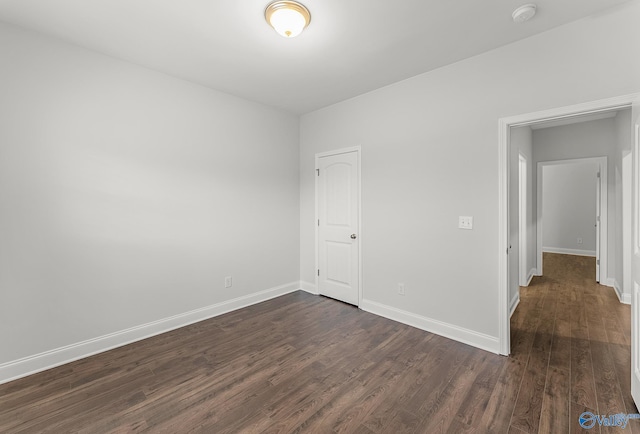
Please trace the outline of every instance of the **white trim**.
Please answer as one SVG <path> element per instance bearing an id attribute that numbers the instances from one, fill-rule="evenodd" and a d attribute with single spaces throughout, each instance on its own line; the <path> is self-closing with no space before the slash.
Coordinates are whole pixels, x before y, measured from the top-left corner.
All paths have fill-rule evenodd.
<path id="1" fill-rule="evenodd" d="M 540 275 L 537 270 L 536 268 L 532 268 L 529 272 L 528 274 L 526 286 L 529 286 L 534 276 Z"/>
<path id="2" fill-rule="evenodd" d="M 519 246 L 518 259 L 518 280 L 519 286 L 526 286 L 526 268 L 528 261 L 528 233 L 527 226 L 528 208 L 527 210 L 528 190 L 529 186 L 527 182 L 528 172 L 528 163 L 525 155 L 519 152 L 518 159 L 518 242 Z"/>
<path id="3" fill-rule="evenodd" d="M 608 277 L 606 278 L 601 278 L 600 285 L 611 287 L 617 290 L 615 286 L 617 283 L 615 278 Z M 620 296 L 617 297 L 620 298 Z"/>
<path id="4" fill-rule="evenodd" d="M 498 195 L 498 222 L 499 226 L 498 241 L 498 304 L 499 320 L 498 329 L 499 353 L 508 356 L 510 352 L 510 338 L 509 296 L 509 260 L 508 253 L 510 242 L 509 213 L 510 155 L 510 126 L 507 119 L 499 119 L 499 161 L 498 182 L 499 186 Z"/>
<path id="5" fill-rule="evenodd" d="M 353 152 L 357 153 L 357 166 L 358 172 L 357 176 L 358 188 L 358 236 L 359 240 L 358 257 L 358 306 L 361 305 L 363 298 L 363 270 L 362 255 L 363 247 L 362 240 L 364 239 L 363 235 L 362 216 L 362 178 L 361 159 L 362 150 L 360 145 L 349 147 L 315 154 L 314 164 L 315 170 L 319 170 L 319 158 Z M 314 282 L 315 294 L 319 295 L 319 283 L 318 276 L 316 271 L 319 267 L 319 236 L 318 225 L 314 223 L 315 256 Z M 314 175 L 314 222 L 319 219 L 318 210 L 318 177 Z"/>
<path id="6" fill-rule="evenodd" d="M 633 216 L 632 209 L 633 197 L 632 193 L 633 183 L 633 154 L 630 152 L 622 156 L 622 241 L 623 263 L 622 268 L 623 272 L 621 277 L 623 300 L 628 300 L 628 304 L 631 304 L 632 273 L 632 257 L 633 251 L 632 224 Z"/>
<path id="7" fill-rule="evenodd" d="M 587 102 L 574 105 L 560 107 L 529 113 L 502 118 L 499 120 L 504 122 L 507 127 L 513 127 L 529 125 L 546 122 L 551 120 L 564 119 L 583 115 L 630 108 L 635 100 L 640 98 L 640 93 L 633 93 L 615 97 L 592 101 Z"/>
<path id="8" fill-rule="evenodd" d="M 596 251 L 592 250 L 588 250 L 572 249 L 556 247 L 542 247 L 542 252 L 551 253 L 571 255 L 581 256 L 594 257 L 596 256 Z"/>
<path id="9" fill-rule="evenodd" d="M 631 303 L 631 294 L 627 293 L 624 293 L 616 279 L 611 279 L 612 281 L 612 285 L 611 285 L 614 289 L 618 298 L 621 303 L 630 305 Z"/>
<path id="10" fill-rule="evenodd" d="M 357 146 L 349 147 L 337 149 L 335 150 L 327 151 L 315 154 L 316 159 L 319 158 L 336 155 L 348 153 L 353 152 L 361 152 L 361 146 L 359 145 Z M 317 169 L 317 164 L 316 167 Z"/>
<path id="11" fill-rule="evenodd" d="M 300 288 L 301 290 L 314 295 L 319 295 L 317 288 L 315 284 L 304 281 L 300 281 Z"/>
<path id="12" fill-rule="evenodd" d="M 520 294 L 518 293 L 516 293 L 512 299 L 510 305 L 510 312 L 509 316 L 511 317 L 519 304 L 520 300 Z"/>
<path id="13" fill-rule="evenodd" d="M 634 210 L 634 216 L 632 226 L 632 230 L 635 234 L 634 247 L 634 255 L 640 254 L 640 177 L 640 125 L 636 123 L 634 126 L 634 139 L 632 151 L 634 158 L 632 173 L 635 180 L 633 188 L 635 189 L 635 195 L 631 194 L 635 203 Z"/>
<path id="14" fill-rule="evenodd" d="M 0 364 L 0 384 L 4 383 L 77 360 L 148 338 L 198 322 L 299 290 L 299 283 L 297 281 L 194 310 L 112 333 L 12 361 Z"/>
<path id="15" fill-rule="evenodd" d="M 555 119 L 566 118 L 583 114 L 600 112 L 631 107 L 634 101 L 640 99 L 640 93 L 635 93 L 568 106 L 541 111 L 506 117 L 498 119 L 498 223 L 499 227 L 498 240 L 498 304 L 499 314 L 498 335 L 500 354 L 506 355 L 510 354 L 510 327 L 508 303 L 509 299 L 509 276 L 507 248 L 509 244 L 509 226 L 508 215 L 509 199 L 508 195 L 510 166 L 509 157 L 510 127 L 515 126 L 523 126 Z M 537 264 L 538 272 L 542 271 L 541 264 Z"/>
<path id="16" fill-rule="evenodd" d="M 619 284 L 615 278 L 611 278 L 609 279 L 611 284 L 606 286 L 611 286 L 614 290 L 618 298 L 620 303 L 626 304 L 630 304 L 630 297 L 626 297 L 629 299 L 628 303 L 625 303 L 625 297 L 619 285 Z"/>
<path id="17" fill-rule="evenodd" d="M 365 311 L 429 332 L 494 353 L 499 353 L 498 338 L 437 320 L 422 316 L 363 298 L 360 308 Z"/>

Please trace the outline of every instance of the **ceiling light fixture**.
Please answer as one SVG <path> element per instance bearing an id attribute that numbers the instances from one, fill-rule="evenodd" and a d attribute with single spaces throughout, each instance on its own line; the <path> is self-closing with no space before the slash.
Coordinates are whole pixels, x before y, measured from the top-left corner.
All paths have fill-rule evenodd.
<path id="1" fill-rule="evenodd" d="M 521 23 L 527 21 L 533 17 L 536 13 L 537 6 L 534 4 L 526 4 L 515 9 L 512 15 L 513 21 L 516 23 Z"/>
<path id="2" fill-rule="evenodd" d="M 311 16 L 309 10 L 303 5 L 295 1 L 277 1 L 268 5 L 265 11 L 265 19 L 279 34 L 285 37 L 290 38 L 297 36 L 310 24 Z"/>

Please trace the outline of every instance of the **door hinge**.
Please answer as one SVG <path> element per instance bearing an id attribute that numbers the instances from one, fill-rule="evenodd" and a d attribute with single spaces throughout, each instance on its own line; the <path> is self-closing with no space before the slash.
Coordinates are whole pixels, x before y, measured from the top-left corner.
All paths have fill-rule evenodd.
<path id="1" fill-rule="evenodd" d="M 318 226 L 320 226 L 320 221 L 318 218 L 317 224 L 318 222 Z"/>
<path id="2" fill-rule="evenodd" d="M 318 177 L 319 175 L 319 169 L 316 169 L 317 175 Z"/>
<path id="3" fill-rule="evenodd" d="M 596 219 L 597 222 L 600 222 L 600 216 L 597 216 Z"/>
<path id="4" fill-rule="evenodd" d="M 601 172 L 597 172 L 597 178 L 600 178 L 601 176 Z"/>
<path id="5" fill-rule="evenodd" d="M 598 258 L 596 261 L 597 266 L 598 265 L 600 265 L 600 261 Z"/>
<path id="6" fill-rule="evenodd" d="M 317 273 L 317 275 L 320 276 L 320 271 L 318 268 Z"/>

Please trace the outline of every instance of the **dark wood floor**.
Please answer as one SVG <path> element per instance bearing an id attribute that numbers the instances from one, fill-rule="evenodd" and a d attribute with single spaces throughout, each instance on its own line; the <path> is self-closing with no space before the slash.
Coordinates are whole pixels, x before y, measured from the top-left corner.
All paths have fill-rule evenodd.
<path id="1" fill-rule="evenodd" d="M 0 386 L 0 433 L 130 432 L 283 433 L 295 432 L 340 433 L 538 433 L 600 432 L 598 427 L 585 431 L 578 426 L 578 415 L 587 410 L 603 414 L 636 413 L 629 391 L 630 365 L 630 308 L 619 303 L 612 289 L 593 283 L 594 261 L 590 258 L 550 255 L 545 257 L 545 275 L 521 290 L 521 302 L 512 319 L 512 357 L 502 357 L 369 314 L 335 301 L 298 292 Z M 640 423 L 632 422 L 625 432 L 640 432 Z"/>
<path id="2" fill-rule="evenodd" d="M 587 432 L 578 426 L 578 416 L 586 411 L 598 414 L 637 413 L 630 392 L 630 306 L 620 304 L 614 290 L 595 283 L 595 258 L 544 253 L 544 277 L 536 277 L 528 288 L 521 288 L 521 303 L 511 319 L 512 335 L 512 354 L 506 366 L 522 379 L 511 419 L 511 427 L 517 432 Z M 633 420 L 625 431 L 640 433 L 640 424 Z M 602 433 L 620 432 L 620 428 L 602 427 Z M 597 424 L 589 433 L 600 432 Z"/>

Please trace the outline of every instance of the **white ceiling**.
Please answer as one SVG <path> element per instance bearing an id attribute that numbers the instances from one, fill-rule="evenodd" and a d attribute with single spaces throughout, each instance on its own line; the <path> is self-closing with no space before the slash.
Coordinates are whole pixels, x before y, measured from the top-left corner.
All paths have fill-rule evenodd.
<path id="1" fill-rule="evenodd" d="M 511 19 L 512 10 L 528 1 L 500 0 L 302 0 L 312 13 L 311 25 L 298 38 L 288 40 L 275 33 L 264 20 L 263 12 L 270 0 L 0 0 L 0 21 L 17 25 L 181 78 L 298 114 L 305 113 L 527 37 L 615 6 L 628 0 L 537 0 L 538 12 L 533 20 L 517 25 Z"/>

